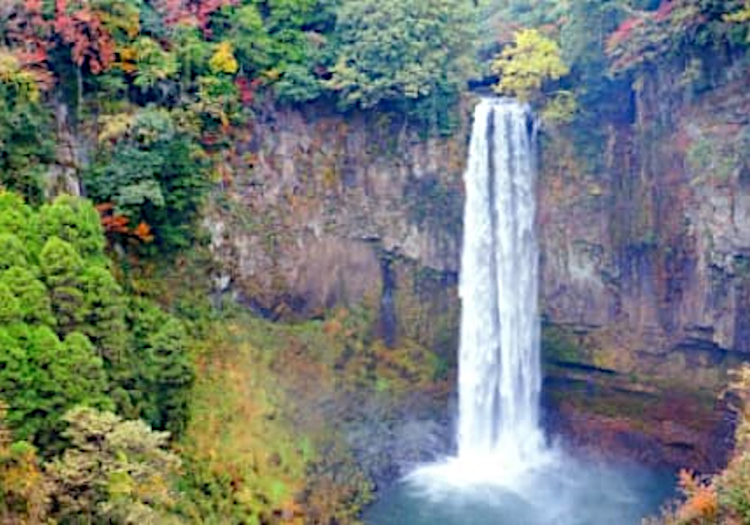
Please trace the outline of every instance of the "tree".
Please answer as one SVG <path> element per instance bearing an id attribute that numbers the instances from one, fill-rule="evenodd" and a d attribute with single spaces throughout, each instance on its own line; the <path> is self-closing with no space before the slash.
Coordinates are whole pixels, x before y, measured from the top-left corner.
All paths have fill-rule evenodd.
<path id="1" fill-rule="evenodd" d="M 561 31 L 561 43 L 564 60 L 571 68 L 569 84 L 574 87 L 579 109 L 577 116 L 578 132 L 576 136 L 580 143 L 599 144 L 604 138 L 597 135 L 602 119 L 628 120 L 633 110 L 631 98 L 631 80 L 627 78 L 614 78 L 609 73 L 609 64 L 605 51 L 607 39 L 625 15 L 626 9 L 622 0 L 580 0 L 571 4 Z M 593 157 L 592 152 L 582 152 L 582 156 Z M 602 149 L 599 145 L 594 149 Z"/>
<path id="2" fill-rule="evenodd" d="M 206 170 L 206 160 L 194 137 L 178 123 L 169 111 L 149 107 L 138 112 L 122 133 L 102 150 L 100 160 L 86 176 L 84 181 L 89 194 L 99 202 L 115 204 L 115 213 L 127 216 L 131 224 L 146 223 L 153 231 L 155 244 L 163 254 L 189 245 L 195 233 L 194 222 L 209 186 Z"/>
<path id="3" fill-rule="evenodd" d="M 335 2 L 316 0 L 264 0 L 223 10 L 224 16 L 216 22 L 216 34 L 233 45 L 238 62 L 248 78 L 242 77 L 246 81 L 266 82 L 271 85 L 277 99 L 283 103 L 294 103 L 307 102 L 318 98 L 323 92 L 322 78 L 332 61 L 333 41 L 329 36 L 335 24 Z"/>
<path id="4" fill-rule="evenodd" d="M 494 89 L 499 93 L 517 98 L 522 101 L 532 101 L 539 100 L 542 95 L 542 88 L 546 82 L 558 80 L 569 73 L 569 67 L 562 61 L 560 49 L 556 42 L 534 29 L 525 29 L 516 33 L 513 44 L 505 48 L 492 64 L 492 70 L 500 75 L 500 79 Z"/>
<path id="5" fill-rule="evenodd" d="M 166 50 L 155 40 L 146 36 L 142 36 L 135 43 L 132 48 L 134 56 L 133 73 L 135 78 L 133 84 L 145 92 L 156 87 L 161 83 L 175 76 L 178 71 L 178 63 L 175 54 Z"/>
<path id="6" fill-rule="evenodd" d="M 31 325 L 45 325 L 53 329 L 56 325 L 47 288 L 29 269 L 14 266 L 0 273 L 0 284 L 8 288 L 18 302 L 22 321 Z"/>
<path id="7" fill-rule="evenodd" d="M 73 246 L 58 237 L 52 236 L 45 244 L 40 255 L 40 267 L 43 280 L 49 290 L 52 308 L 57 322 L 58 334 L 65 335 L 76 329 L 82 322 L 86 314 L 84 310 L 84 298 L 80 277 L 83 270 L 83 261 Z"/>
<path id="8" fill-rule="evenodd" d="M 105 242 L 99 214 L 91 202 L 80 198 L 67 195 L 61 195 L 55 199 L 53 203 L 44 205 L 40 208 L 38 225 L 41 236 L 45 241 L 52 237 L 56 237 L 70 244 L 83 259 L 92 259 L 103 263 L 106 259 L 104 257 L 104 250 Z"/>
<path id="9" fill-rule="evenodd" d="M 80 0 L 72 0 L 72 6 L 68 6 L 68 0 L 56 0 L 55 29 L 64 43 L 71 46 L 71 56 L 74 63 L 81 69 L 85 63 L 93 74 L 98 74 L 104 71 L 115 61 L 115 49 L 114 40 L 105 27 L 100 13 L 92 9 L 87 2 Z"/>
<path id="10" fill-rule="evenodd" d="M 21 321 L 23 316 L 22 315 L 21 308 L 18 300 L 4 283 L 0 283 L 0 326 L 13 324 Z"/>
<path id="11" fill-rule="evenodd" d="M 24 268 L 29 266 L 29 254 L 26 247 L 16 235 L 9 233 L 0 233 L 0 272 L 15 266 Z"/>
<path id="12" fill-rule="evenodd" d="M 52 498 L 58 511 L 55 517 L 63 521 L 84 519 L 88 522 L 122 524 L 151 523 L 169 523 L 168 509 L 175 503 L 176 497 L 171 487 L 171 478 L 176 475 L 180 464 L 179 459 L 167 449 L 168 433 L 154 432 L 143 421 L 124 421 L 114 414 L 81 407 L 72 410 L 63 417 L 68 426 L 63 435 L 72 443 L 59 458 L 46 465 L 52 484 Z"/>
<path id="13" fill-rule="evenodd" d="M 339 9 L 336 28 L 339 41 L 338 56 L 326 86 L 339 94 L 343 107 L 371 108 L 382 104 L 415 102 L 421 99 L 431 99 L 438 103 L 439 99 L 460 89 L 470 71 L 468 64 L 474 38 L 470 3 L 462 0 L 416 0 L 408 3 L 398 0 L 358 0 L 343 3 Z"/>
<path id="14" fill-rule="evenodd" d="M 54 141 L 50 137 L 49 129 L 51 121 L 49 111 L 39 104 L 41 88 L 39 82 L 32 72 L 25 68 L 19 58 L 0 46 L 0 186 L 20 192 L 33 202 L 38 203 L 43 199 L 42 175 L 46 166 L 54 159 Z"/>
<path id="15" fill-rule="evenodd" d="M 623 75 L 643 69 L 658 60 L 677 58 L 684 64 L 686 57 L 694 59 L 694 63 L 704 57 L 714 61 L 734 48 L 745 47 L 748 33 L 746 27 L 735 23 L 743 20 L 743 0 L 680 0 L 668 1 L 664 0 L 654 9 L 631 10 L 628 17 L 609 36 L 606 47 L 611 72 L 617 75 Z"/>
<path id="16" fill-rule="evenodd" d="M 27 205 L 19 194 L 0 189 L 0 232 L 17 236 L 19 240 L 28 247 L 38 244 L 35 240 L 36 234 L 34 226 L 34 222 L 35 216 L 31 208 Z"/>
<path id="17" fill-rule="evenodd" d="M 78 329 L 83 333 L 88 336 L 99 354 L 110 368 L 119 364 L 125 359 L 125 355 L 129 341 L 125 319 L 126 305 L 122 290 L 110 273 L 104 267 L 92 266 L 85 270 L 81 278 L 84 296 L 84 316 Z"/>
<path id="18" fill-rule="evenodd" d="M 136 344 L 135 358 L 139 360 L 139 364 L 133 363 L 130 368 L 134 370 L 140 370 L 140 377 L 136 378 L 138 389 L 143 397 L 140 415 L 155 428 L 168 430 L 177 436 L 182 432 L 187 421 L 188 392 L 193 380 L 193 371 L 187 343 L 187 336 L 184 325 L 172 316 L 162 311 L 149 302 L 142 300 L 133 300 L 131 304 L 129 321 Z"/>
<path id="19" fill-rule="evenodd" d="M 0 328 L 0 347 L 4 349 L 0 356 L 0 391 L 9 406 L 8 421 L 19 437 L 33 442 L 48 454 L 62 448 L 60 433 L 62 426 L 60 418 L 67 409 L 80 404 L 108 408 L 112 405 L 105 393 L 107 389 L 106 378 L 101 359 L 96 355 L 91 344 L 82 334 L 71 333 L 62 343 L 47 326 L 34 327 L 24 324 L 15 324 L 5 328 Z"/>
<path id="20" fill-rule="evenodd" d="M 30 444 L 24 441 L 14 441 L 11 431 L 6 427 L 5 420 L 7 413 L 7 406 L 0 400 L 0 523 L 23 525 L 35 525 L 47 522 L 49 486 L 40 467 L 35 448 Z"/>

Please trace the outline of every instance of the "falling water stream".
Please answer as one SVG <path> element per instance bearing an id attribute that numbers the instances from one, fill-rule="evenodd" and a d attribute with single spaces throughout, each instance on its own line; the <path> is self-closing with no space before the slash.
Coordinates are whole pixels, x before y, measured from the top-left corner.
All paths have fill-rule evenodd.
<path id="1" fill-rule="evenodd" d="M 538 417 L 541 382 L 539 351 L 539 325 L 537 299 L 538 267 L 538 249 L 534 232 L 535 210 L 535 178 L 533 142 L 529 127 L 530 116 L 524 106 L 505 101 L 483 101 L 476 109 L 469 162 L 465 177 L 466 193 L 464 242 L 460 286 L 462 306 L 459 366 L 459 410 L 458 457 L 462 460 L 485 459 L 489 456 L 501 456 L 504 462 L 529 463 L 539 456 L 543 446 Z"/>
<path id="2" fill-rule="evenodd" d="M 468 524 L 547 525 L 637 524 L 644 515 L 654 511 L 670 493 L 672 481 L 668 474 L 658 474 L 633 465 L 604 465 L 576 460 L 546 443 L 539 422 L 541 371 L 539 351 L 538 266 L 539 255 L 535 230 L 535 131 L 528 107 L 507 99 L 485 99 L 478 104 L 475 112 L 465 184 L 466 194 L 460 292 L 462 311 L 459 355 L 457 455 L 419 468 L 382 496 L 364 518 L 372 525 Z"/>

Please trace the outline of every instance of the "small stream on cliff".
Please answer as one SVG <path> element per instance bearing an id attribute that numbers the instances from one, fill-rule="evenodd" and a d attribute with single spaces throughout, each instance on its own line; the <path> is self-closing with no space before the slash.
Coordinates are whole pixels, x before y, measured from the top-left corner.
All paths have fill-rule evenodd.
<path id="1" fill-rule="evenodd" d="M 669 473 L 654 472 L 635 465 L 600 464 L 576 458 L 559 447 L 549 446 L 539 420 L 542 379 L 540 359 L 540 329 L 538 297 L 539 253 L 536 231 L 536 143 L 534 119 L 527 106 L 507 99 L 484 99 L 476 107 L 465 180 L 466 197 L 460 281 L 461 313 L 458 377 L 458 423 L 455 455 L 417 468 L 395 485 L 381 493 L 378 502 L 363 516 L 370 525 L 504 525 L 632 525 L 656 511 L 672 492 L 675 478 Z"/>

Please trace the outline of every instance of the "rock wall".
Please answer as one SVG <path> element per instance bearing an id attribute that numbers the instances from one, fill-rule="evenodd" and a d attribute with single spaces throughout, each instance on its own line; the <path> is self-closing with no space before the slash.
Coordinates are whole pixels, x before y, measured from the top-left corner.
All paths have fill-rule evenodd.
<path id="1" fill-rule="evenodd" d="M 602 170 L 587 170 L 568 139 L 550 134 L 545 145 L 540 190 L 540 227 L 542 239 L 542 300 L 547 322 L 556 331 L 546 346 L 550 384 L 564 384 L 570 395 L 552 394 L 560 427 L 585 426 L 601 442 L 616 441 L 625 426 L 633 436 L 614 446 L 638 454 L 650 442 L 658 443 L 657 460 L 676 465 L 687 463 L 710 471 L 720 465 L 729 443 L 731 417 L 716 398 L 726 383 L 728 370 L 750 356 L 748 300 L 750 296 L 750 164 L 746 154 L 750 129 L 750 98 L 746 93 L 746 78 L 730 79 L 711 91 L 698 94 L 679 83 L 679 75 L 661 69 L 644 76 L 638 81 L 633 124 L 608 124 L 601 146 Z M 584 412 L 594 415 L 583 426 L 580 416 Z"/>
<path id="2" fill-rule="evenodd" d="M 637 83 L 631 121 L 602 119 L 597 139 L 580 149 L 581 138 L 567 130 L 543 132 L 539 200 L 547 421 L 551 429 L 577 445 L 635 457 L 657 464 L 713 470 L 720 467 L 731 444 L 732 416 L 718 396 L 726 383 L 728 370 L 748 357 L 750 336 L 750 164 L 745 153 L 750 142 L 750 102 L 744 78 L 728 79 L 721 86 L 700 94 L 684 86 L 672 72 L 661 70 L 644 75 Z M 469 136 L 466 124 L 452 138 L 427 140 L 394 115 L 338 115 L 321 106 L 299 110 L 268 109 L 253 122 L 246 139 L 235 145 L 240 158 L 206 218 L 218 258 L 217 283 L 253 308 L 274 319 L 319 317 L 332 307 L 361 305 L 380 310 L 379 332 L 389 343 L 405 336 L 439 349 L 454 364 L 459 312 L 457 289 L 463 201 L 462 175 Z M 469 122 L 471 103 L 462 110 L 465 123 Z M 594 149 L 592 158 L 580 152 Z"/>
<path id="3" fill-rule="evenodd" d="M 455 289 L 458 271 L 463 200 L 462 175 L 468 140 L 464 127 L 451 138 L 427 140 L 397 115 L 339 115 L 320 105 L 300 110 L 270 108 L 254 120 L 246 140 L 234 146 L 242 157 L 224 191 L 217 195 L 207 218 L 214 250 L 222 264 L 216 278 L 220 287 L 231 289 L 243 302 L 271 317 L 304 318 L 320 316 L 332 307 L 364 305 L 381 310 L 381 331 L 386 339 L 407 335 L 427 344 L 450 347 L 455 336 L 457 304 Z"/>

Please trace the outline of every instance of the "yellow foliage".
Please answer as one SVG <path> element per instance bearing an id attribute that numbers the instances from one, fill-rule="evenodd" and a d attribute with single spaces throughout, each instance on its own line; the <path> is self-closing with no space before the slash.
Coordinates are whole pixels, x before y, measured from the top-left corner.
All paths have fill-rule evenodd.
<path id="1" fill-rule="evenodd" d="M 108 115 L 102 116 L 99 120 L 101 128 L 98 137 L 99 142 L 105 142 L 111 140 L 117 140 L 126 134 L 130 129 L 133 123 L 134 119 L 133 115 L 126 113 L 120 113 L 113 115 Z"/>
<path id="2" fill-rule="evenodd" d="M 568 66 L 563 62 L 558 44 L 535 29 L 525 29 L 516 33 L 514 43 L 504 49 L 492 64 L 492 70 L 501 76 L 499 83 L 494 86 L 495 91 L 501 94 L 515 97 L 522 101 L 529 101 L 538 96 L 544 83 L 551 80 L 556 80 L 568 74 L 569 70 Z"/>
<path id="3" fill-rule="evenodd" d="M 19 97 L 24 98 L 32 102 L 37 102 L 40 97 L 40 90 L 35 77 L 30 71 L 24 70 L 21 63 L 18 58 L 8 51 L 0 49 L 0 82 L 6 83 L 14 86 L 17 92 Z"/>
<path id="4" fill-rule="evenodd" d="M 277 68 L 271 68 L 271 69 L 264 71 L 262 74 L 267 80 L 272 82 L 275 81 L 279 80 L 281 76 L 281 71 Z"/>
<path id="5" fill-rule="evenodd" d="M 733 13 L 724 15 L 724 20 L 728 22 L 743 23 L 750 22 L 750 2 L 746 2 L 745 6 L 739 10 Z"/>
<path id="6" fill-rule="evenodd" d="M 131 46 L 122 46 L 116 50 L 118 58 L 116 66 L 126 73 L 131 74 L 137 72 L 137 65 L 138 53 L 135 47 Z"/>
<path id="7" fill-rule="evenodd" d="M 545 105 L 541 113 L 542 119 L 548 123 L 566 123 L 571 121 L 575 114 L 578 108 L 577 101 L 573 93 L 566 91 L 560 91 L 553 96 Z"/>
<path id="8" fill-rule="evenodd" d="M 17 72 L 20 71 L 20 64 L 17 58 L 9 52 L 0 50 L 0 80 L 5 81 L 10 81 Z"/>
<path id="9" fill-rule="evenodd" d="M 216 51 L 209 61 L 209 66 L 212 72 L 217 73 L 235 74 L 239 69 L 239 65 L 233 53 L 233 48 L 230 42 L 225 41 L 219 44 Z"/>

